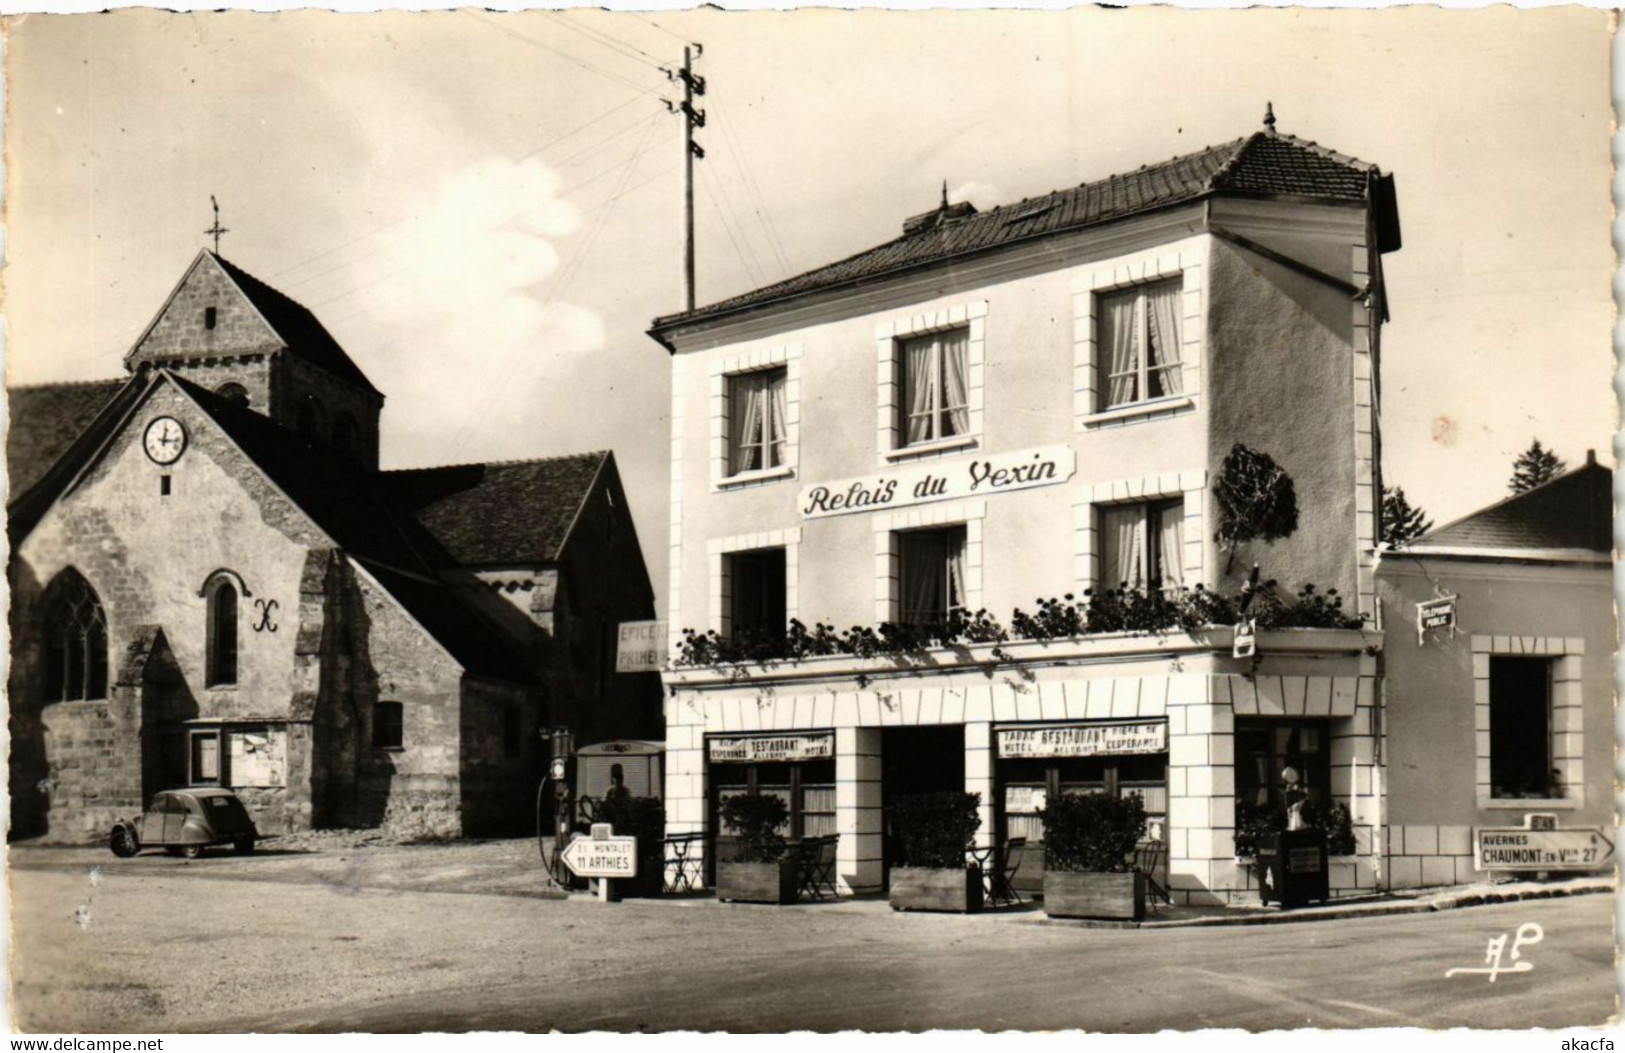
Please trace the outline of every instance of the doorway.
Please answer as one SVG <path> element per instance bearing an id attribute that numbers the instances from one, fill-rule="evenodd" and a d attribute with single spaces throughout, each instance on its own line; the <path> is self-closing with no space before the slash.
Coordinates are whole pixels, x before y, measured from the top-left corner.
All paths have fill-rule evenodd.
<path id="1" fill-rule="evenodd" d="M 882 730 L 881 757 L 882 763 L 881 802 L 883 807 L 903 796 L 948 791 L 963 792 L 965 787 L 965 733 L 962 724 L 907 727 L 890 727 Z M 896 853 L 888 821 L 883 839 L 884 885 L 889 891 L 889 871 Z"/>

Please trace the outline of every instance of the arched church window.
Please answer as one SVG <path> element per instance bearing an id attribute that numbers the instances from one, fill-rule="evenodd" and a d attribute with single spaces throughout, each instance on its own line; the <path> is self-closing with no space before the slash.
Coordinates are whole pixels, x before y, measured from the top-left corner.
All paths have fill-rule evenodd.
<path id="1" fill-rule="evenodd" d="M 216 394 L 222 398 L 236 405 L 244 407 L 250 406 L 250 394 L 245 386 L 236 382 L 227 382 L 216 388 Z"/>
<path id="2" fill-rule="evenodd" d="M 313 399 L 308 398 L 298 406 L 296 425 L 299 433 L 309 439 L 319 439 L 321 430 L 321 414 L 318 406 Z"/>
<path id="3" fill-rule="evenodd" d="M 211 582 L 207 588 L 206 687 L 234 685 L 237 681 L 238 667 L 238 590 L 230 580 L 222 575 Z"/>
<path id="4" fill-rule="evenodd" d="M 337 415 L 333 428 L 333 447 L 342 454 L 353 457 L 357 455 L 359 444 L 359 428 L 355 418 L 351 413 L 343 412 Z"/>
<path id="5" fill-rule="evenodd" d="M 61 573 L 47 591 L 45 609 L 46 699 L 52 701 L 102 699 L 107 696 L 108 645 L 105 614 L 96 593 L 78 572 L 70 568 Z"/>

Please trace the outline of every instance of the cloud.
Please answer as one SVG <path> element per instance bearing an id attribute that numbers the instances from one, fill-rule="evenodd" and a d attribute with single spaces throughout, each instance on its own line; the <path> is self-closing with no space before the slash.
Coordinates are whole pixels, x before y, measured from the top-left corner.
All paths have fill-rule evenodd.
<path id="1" fill-rule="evenodd" d="M 345 282 L 357 290 L 347 307 L 346 343 L 388 398 L 384 445 L 393 464 L 532 456 L 544 451 L 534 422 L 548 392 L 571 365 L 606 346 L 605 323 L 597 312 L 564 299 L 571 270 L 559 244 L 582 227 L 580 210 L 559 195 L 561 178 L 538 158 L 514 161 L 495 157 L 463 168 L 444 180 L 423 210 L 390 235 L 386 247 L 359 261 Z"/>
<path id="2" fill-rule="evenodd" d="M 976 205 L 978 209 L 988 209 L 1001 203 L 1001 195 L 997 188 L 987 183 L 971 180 L 949 190 L 949 201 L 953 203 L 968 201 Z"/>

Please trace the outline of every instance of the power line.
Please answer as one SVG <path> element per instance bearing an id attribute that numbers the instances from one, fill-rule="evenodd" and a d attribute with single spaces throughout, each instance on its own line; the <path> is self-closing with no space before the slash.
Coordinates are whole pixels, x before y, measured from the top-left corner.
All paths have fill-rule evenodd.
<path id="1" fill-rule="evenodd" d="M 765 284 L 759 263 L 741 226 L 739 238 L 735 237 L 734 226 L 738 226 L 738 218 L 733 218 L 730 225 L 730 211 L 719 199 L 715 188 L 716 176 L 712 174 L 705 179 L 706 190 L 719 214 L 723 228 L 753 283 L 758 286 Z M 740 239 L 744 239 L 744 247 L 742 250 Z"/>
<path id="2" fill-rule="evenodd" d="M 732 151 L 732 156 L 745 184 L 747 193 L 753 199 L 756 215 L 761 221 L 769 244 L 781 270 L 781 277 L 788 277 L 791 269 L 778 231 L 765 202 L 764 196 L 749 165 L 748 156 L 740 146 L 729 119 L 725 111 L 718 110 L 721 128 Z"/>
<path id="3" fill-rule="evenodd" d="M 587 26 L 575 22 L 567 18 L 563 12 L 547 12 L 560 24 L 582 35 L 588 39 L 635 61 L 644 62 L 658 69 L 661 65 L 661 60 L 629 43 Z"/>
<path id="4" fill-rule="evenodd" d="M 630 80 L 584 61 L 568 53 L 472 11 L 464 10 L 468 16 L 496 30 L 529 44 L 559 56 L 583 69 L 613 81 L 641 94 L 654 96 L 658 93 L 642 87 Z"/>
<path id="5" fill-rule="evenodd" d="M 632 16 L 651 26 L 657 30 L 678 41 L 683 43 L 687 43 L 687 38 L 668 30 L 656 23 L 651 19 L 632 11 Z"/>

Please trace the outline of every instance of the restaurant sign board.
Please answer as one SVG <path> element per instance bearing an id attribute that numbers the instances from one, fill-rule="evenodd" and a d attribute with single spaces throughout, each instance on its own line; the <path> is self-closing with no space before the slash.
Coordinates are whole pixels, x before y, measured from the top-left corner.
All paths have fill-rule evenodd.
<path id="1" fill-rule="evenodd" d="M 1070 446 L 1056 445 L 977 457 L 959 461 L 932 461 L 908 465 L 867 476 L 804 486 L 797 500 L 801 517 L 807 519 L 888 510 L 939 501 L 981 497 L 1011 491 L 1065 483 L 1076 471 L 1076 454 Z"/>
<path id="2" fill-rule="evenodd" d="M 1018 758 L 1059 758 L 1160 753 L 1167 749 L 1167 731 L 1166 722 L 1153 722 L 1008 728 L 998 729 L 998 755 L 1001 759 Z"/>
<path id="3" fill-rule="evenodd" d="M 1600 868 L 1611 861 L 1614 846 L 1597 827 L 1580 827 L 1541 830 L 1517 827 L 1475 827 L 1474 850 L 1475 870 L 1527 871 Z"/>
<path id="4" fill-rule="evenodd" d="M 834 736 L 829 733 L 813 734 L 759 735 L 714 737 L 708 740 L 708 754 L 711 763 L 757 763 L 790 762 L 828 759 L 834 757 Z"/>

